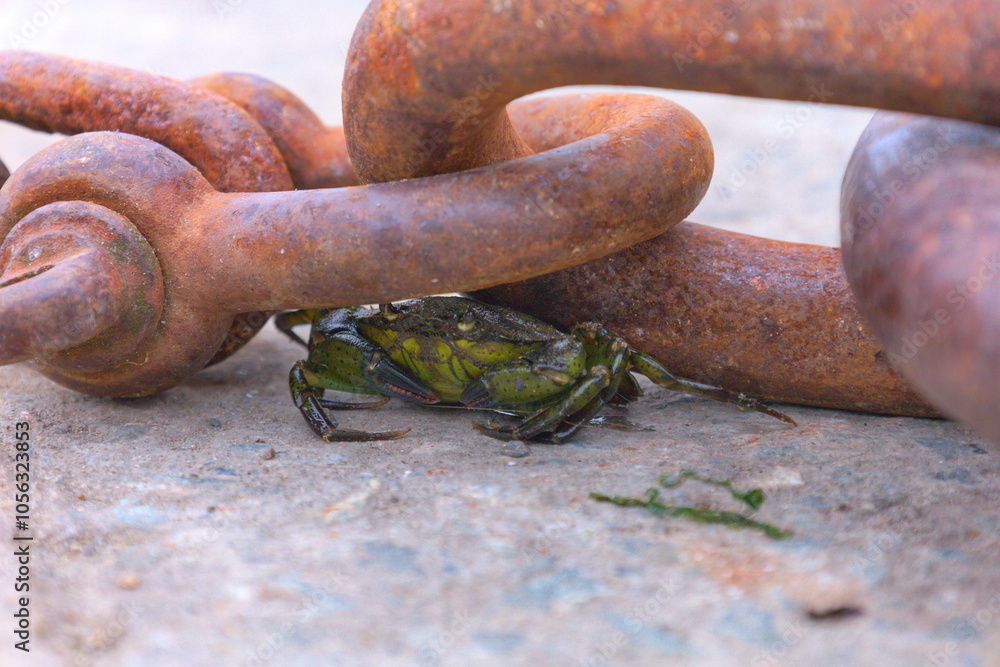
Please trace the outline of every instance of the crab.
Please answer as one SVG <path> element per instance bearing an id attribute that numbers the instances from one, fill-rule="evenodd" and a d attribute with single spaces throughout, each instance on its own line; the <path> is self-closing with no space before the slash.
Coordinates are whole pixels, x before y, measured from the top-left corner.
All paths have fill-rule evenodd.
<path id="1" fill-rule="evenodd" d="M 313 431 L 328 442 L 385 440 L 399 437 L 410 430 L 367 432 L 340 428 L 327 409 L 375 408 L 393 397 L 425 405 L 487 409 L 520 417 L 512 427 L 472 422 L 480 431 L 498 439 L 565 443 L 607 404 L 624 405 L 642 397 L 642 389 L 632 373 L 637 371 L 661 387 L 733 404 L 742 409 L 766 414 L 794 425 L 793 419 L 746 395 L 676 377 L 653 358 L 635 349 L 594 322 L 578 324 L 569 335 L 527 314 L 463 297 L 438 296 L 379 306 L 291 311 L 277 315 L 276 328 L 309 350 L 307 359 L 296 362 L 288 375 L 292 399 Z M 326 389 L 381 397 L 367 402 L 342 402 L 323 397 Z M 308 345 L 293 331 L 293 327 L 310 322 L 312 326 Z"/>

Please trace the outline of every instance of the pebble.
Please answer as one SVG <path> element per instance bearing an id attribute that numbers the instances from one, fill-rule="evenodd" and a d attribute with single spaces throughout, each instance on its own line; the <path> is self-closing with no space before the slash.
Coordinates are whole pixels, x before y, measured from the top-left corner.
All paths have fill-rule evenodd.
<path id="1" fill-rule="evenodd" d="M 501 449 L 501 454 L 514 458 L 519 458 L 527 456 L 531 453 L 524 441 L 516 440 L 505 442 Z"/>

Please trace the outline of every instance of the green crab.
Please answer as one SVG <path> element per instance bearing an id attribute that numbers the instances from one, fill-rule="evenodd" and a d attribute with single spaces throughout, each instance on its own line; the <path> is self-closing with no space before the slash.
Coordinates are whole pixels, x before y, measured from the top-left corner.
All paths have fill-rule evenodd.
<path id="1" fill-rule="evenodd" d="M 289 377 L 292 398 L 311 428 L 326 441 L 369 441 L 400 437 L 410 429 L 375 433 L 341 429 L 325 409 L 371 408 L 384 404 L 388 398 L 370 402 L 342 402 L 323 398 L 326 389 L 403 399 L 422 404 L 487 409 L 523 416 L 523 420 L 509 428 L 473 424 L 486 434 L 498 438 L 560 443 L 567 441 L 607 404 L 625 405 L 643 394 L 631 371 L 641 373 L 659 386 L 733 404 L 742 409 L 760 412 L 795 425 L 793 419 L 745 395 L 675 377 L 650 356 L 636 350 L 595 323 L 579 324 L 568 335 L 533 317 L 505 308 L 462 297 L 438 296 L 372 307 L 286 311 L 275 318 L 278 329 L 309 350 L 308 358 L 294 364 Z M 312 323 L 309 345 L 291 330 L 295 325 Z"/>

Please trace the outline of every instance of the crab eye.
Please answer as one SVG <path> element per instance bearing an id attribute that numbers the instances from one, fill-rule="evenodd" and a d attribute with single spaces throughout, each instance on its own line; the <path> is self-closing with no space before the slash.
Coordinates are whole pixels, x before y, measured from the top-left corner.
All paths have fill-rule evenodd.
<path id="1" fill-rule="evenodd" d="M 457 328 L 463 333 L 467 333 L 474 329 L 476 325 L 476 320 L 475 315 L 471 312 L 467 312 L 457 324 Z"/>

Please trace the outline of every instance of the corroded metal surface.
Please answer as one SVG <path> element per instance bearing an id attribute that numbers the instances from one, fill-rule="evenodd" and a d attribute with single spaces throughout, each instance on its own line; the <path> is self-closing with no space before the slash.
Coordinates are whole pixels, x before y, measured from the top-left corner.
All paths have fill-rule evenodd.
<path id="1" fill-rule="evenodd" d="M 166 146 L 196 166 L 217 189 L 227 192 L 289 190 L 293 185 L 281 155 L 269 136 L 250 116 L 236 105 L 213 93 L 169 78 L 141 71 L 50 54 L 16 51 L 0 51 L 0 118 L 42 131 L 69 134 L 104 130 L 126 132 L 151 139 Z"/>
<path id="2" fill-rule="evenodd" d="M 615 4 L 585 1 L 527 6 L 467 1 L 445 3 L 387 0 L 371 4 L 355 34 L 344 84 L 345 121 L 350 152 L 363 181 L 381 181 L 475 167 L 546 149 L 546 136 L 532 136 L 503 110 L 508 101 L 534 91 L 561 85 L 594 83 L 646 85 L 775 98 L 900 109 L 985 122 L 1000 122 L 1000 46 L 984 26 L 1000 22 L 1000 6 L 978 0 L 916 6 L 901 19 L 897 6 L 874 0 L 821 1 L 727 0 L 706 5 L 668 0 Z M 725 316 L 732 338 L 696 336 L 709 348 L 693 355 L 709 365 L 712 381 L 724 383 L 722 376 L 762 394 L 797 402 L 865 407 L 892 412 L 927 414 L 929 408 L 902 387 L 864 331 L 858 314 L 842 289 L 822 289 L 823 284 L 843 286 L 836 263 L 827 261 L 828 274 L 815 273 L 813 286 L 789 301 L 729 298 L 721 301 L 742 308 Z M 655 242 L 573 272 L 576 280 L 595 287 L 604 279 L 624 288 L 639 284 L 636 299 L 614 299 L 611 292 L 558 306 L 566 322 L 595 319 L 624 324 L 652 310 L 664 316 L 644 325 L 648 345 L 700 378 L 705 375 L 667 350 L 677 341 L 670 309 L 677 293 L 656 267 L 663 258 Z M 813 332 L 838 332 L 818 338 L 835 351 L 844 334 L 862 347 L 844 349 L 833 364 L 827 354 L 797 359 L 797 373 L 770 361 L 769 353 L 741 338 L 747 328 L 764 330 L 792 320 L 810 323 L 791 338 L 800 343 Z M 704 265 L 721 284 L 751 277 L 741 266 L 754 266 L 765 272 L 756 284 L 780 285 L 777 276 L 754 255 L 765 247 L 728 237 L 729 250 L 737 253 L 714 267 Z M 557 309 L 543 277 L 527 299 L 507 302 L 504 287 L 480 295 L 537 312 Z M 780 260 L 805 259 L 799 245 L 764 244 Z M 867 380 L 868 386 L 839 386 L 836 375 Z M 684 240 L 698 253 L 714 252 L 693 236 Z M 736 357 L 754 372 L 743 376 L 731 367 Z M 712 347 L 742 351 L 712 360 Z M 799 288 L 787 283 L 780 290 L 794 295 Z M 749 321 L 745 327 L 730 326 L 741 319 Z M 807 302 L 810 309 L 805 316 L 798 310 Z M 547 129 L 560 131 L 556 120 Z"/>
<path id="3" fill-rule="evenodd" d="M 184 159 L 153 142 L 124 134 L 90 133 L 66 139 L 36 154 L 16 172 L 0 194 L 0 231 L 5 232 L 35 209 L 57 200 L 83 200 L 123 213 L 155 249 L 164 278 L 164 313 L 155 336 L 149 337 L 132 358 L 102 371 L 84 372 L 45 361 L 46 374 L 75 389 L 106 395 L 136 395 L 160 392 L 201 367 L 219 346 L 233 313 L 387 301 L 417 295 L 482 288 L 506 280 L 527 278 L 601 256 L 657 235 L 686 216 L 700 200 L 711 174 L 712 152 L 703 127 L 689 112 L 659 97 L 591 95 L 554 102 L 595 138 L 526 158 L 459 174 L 351 188 L 260 193 L 218 193 Z M 634 216 L 635 202 L 619 195 L 633 186 L 644 193 L 643 205 L 656 215 Z"/>
<path id="4" fill-rule="evenodd" d="M 665 234 L 607 258 L 523 282 L 494 287 L 480 296 L 515 307 L 565 327 L 571 327 L 584 312 L 627 340 L 633 346 L 655 356 L 678 375 L 773 400 L 856 411 L 923 416 L 938 414 L 890 370 L 886 353 L 863 325 L 840 267 L 839 251 L 829 247 L 784 243 L 683 222 Z"/>
<path id="5" fill-rule="evenodd" d="M 272 191 L 316 187 L 339 187 L 358 183 L 346 154 L 342 129 L 325 127 L 297 97 L 264 79 L 248 75 L 225 74 L 209 75 L 188 83 L 145 72 L 54 55 L 3 50 L 0 54 L 0 118 L 40 130 L 70 134 L 103 130 L 123 131 L 157 141 L 193 163 L 219 191 Z M 226 338 L 208 364 L 223 360 L 248 341 L 266 323 L 268 312 L 237 313 Z M 0 186 L 7 177 L 6 170 L 0 164 Z"/>
<path id="6" fill-rule="evenodd" d="M 898 5 L 880 0 L 722 0 L 706 3 L 677 0 L 639 0 L 622 4 L 599 0 L 570 0 L 563 2 L 505 3 L 476 0 L 379 0 L 369 6 L 357 27 L 348 57 L 344 83 L 344 120 L 352 159 L 363 182 L 392 180 L 469 168 L 525 154 L 529 149 L 512 129 L 503 110 L 505 103 L 529 93 L 566 84 L 641 85 L 762 97 L 896 109 L 983 122 L 1000 123 L 1000 45 L 995 38 L 1000 6 L 990 0 L 916 3 L 901 19 Z"/>
<path id="7" fill-rule="evenodd" d="M 74 370 L 98 370 L 118 364 L 132 357 L 144 339 L 155 331 L 163 306 L 163 280 L 153 250 L 131 222 L 109 209 L 78 201 L 50 203 L 29 213 L 11 230 L 0 249 L 0 312 L 4 326 L 0 330 L 0 347 L 5 353 L 5 361 L 16 361 L 42 355 Z"/>
<path id="8" fill-rule="evenodd" d="M 937 406 L 995 441 L 1000 441 L 1000 414 L 996 401 L 1000 395 L 1000 150 L 1000 130 L 985 126 L 898 114 L 878 113 L 862 136 L 846 173 L 842 195 L 842 228 L 844 265 L 860 306 L 885 345 L 897 367 Z"/>
<path id="9" fill-rule="evenodd" d="M 357 185 L 358 180 L 347 154 L 343 128 L 325 125 L 314 112 L 305 105 L 302 100 L 285 89 L 262 77 L 241 73 L 214 73 L 189 81 L 194 85 L 221 95 L 234 102 L 252 116 L 267 132 L 281 153 L 296 188 L 305 189 L 342 187 Z"/>
<path id="10" fill-rule="evenodd" d="M 288 167 L 267 132 L 238 106 L 204 89 L 146 72 L 48 54 L 0 50 L 0 118 L 39 130 L 69 134 L 103 130 L 121 131 L 145 137 L 167 146 L 195 165 L 216 188 L 222 191 L 267 191 L 292 189 Z M 230 334 L 208 363 L 220 362 L 254 335 L 247 330 L 253 324 L 263 325 L 267 317 L 261 313 L 243 313 L 233 320 Z"/>
<path id="11" fill-rule="evenodd" d="M 72 388 L 97 394 L 136 395 L 158 391 L 183 379 L 210 360 L 227 333 L 234 311 L 220 311 L 215 305 L 191 299 L 189 293 L 199 281 L 211 278 L 187 260 L 202 234 L 186 214 L 200 196 L 216 193 L 194 167 L 169 150 L 148 140 L 122 133 L 86 133 L 65 139 L 35 154 L 12 175 L 0 194 L 0 233 L 6 236 L 0 252 L 6 254 L 19 226 L 33 216 L 41 230 L 52 228 L 52 233 L 28 235 L 25 241 L 44 254 L 62 245 L 64 236 L 58 233 L 65 211 L 52 207 L 59 202 L 88 201 L 88 215 L 124 217 L 153 249 L 157 269 L 163 276 L 162 306 L 153 332 L 118 332 L 119 336 L 132 339 L 133 353 L 104 366 L 80 362 L 84 352 L 68 363 L 50 349 L 6 339 L 0 354 L 0 361 L 8 362 L 32 355 L 44 374 Z M 49 272 L 27 276 L 13 286 L 29 290 L 37 301 L 31 317 L 38 322 L 59 319 L 64 300 L 44 280 L 49 273 L 62 273 L 62 262 L 55 262 Z M 123 320 L 128 305 L 123 299 L 115 312 L 104 315 L 93 328 L 97 337 L 110 331 L 100 326 Z M 0 321 L 15 322 L 21 311 L 10 312 L 4 308 L 0 310 Z M 107 271 L 112 272 L 125 263 L 112 252 Z M 104 285 L 79 291 L 87 303 Z M 95 355 L 101 351 L 88 345 L 94 339 L 74 340 Z M 134 386 L 125 387 L 120 377 L 134 377 Z M 0 291 L 0 305 L 6 306 L 7 286 Z M 14 358 L 7 357 L 12 348 L 20 353 Z"/>

